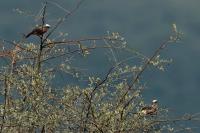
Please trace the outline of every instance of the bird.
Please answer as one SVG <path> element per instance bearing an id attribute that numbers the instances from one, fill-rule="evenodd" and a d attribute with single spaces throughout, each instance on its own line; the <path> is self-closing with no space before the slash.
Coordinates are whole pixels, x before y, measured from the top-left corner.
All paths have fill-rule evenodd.
<path id="1" fill-rule="evenodd" d="M 156 100 L 152 100 L 152 104 L 150 106 L 146 106 L 141 109 L 141 112 L 145 115 L 153 115 L 157 114 L 158 108 L 158 100 L 154 99 Z"/>
<path id="2" fill-rule="evenodd" d="M 25 38 L 27 38 L 31 36 L 32 35 L 41 36 L 48 31 L 48 30 L 51 26 L 48 24 L 43 24 L 45 25 L 40 25 L 35 27 L 32 31 L 25 36 Z"/>

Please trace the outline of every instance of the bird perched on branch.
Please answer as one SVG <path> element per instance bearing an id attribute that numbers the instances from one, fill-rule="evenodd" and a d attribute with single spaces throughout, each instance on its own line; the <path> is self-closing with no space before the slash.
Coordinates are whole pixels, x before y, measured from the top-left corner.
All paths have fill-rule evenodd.
<path id="1" fill-rule="evenodd" d="M 153 115 L 157 114 L 158 108 L 158 101 L 157 100 L 153 100 L 151 105 L 150 106 L 146 106 L 141 109 L 141 112 L 145 115 Z"/>
<path id="2" fill-rule="evenodd" d="M 45 24 L 43 25 L 37 26 L 29 33 L 24 37 L 27 38 L 32 35 L 41 36 L 45 33 L 47 32 L 50 27 L 50 25 L 49 24 Z"/>

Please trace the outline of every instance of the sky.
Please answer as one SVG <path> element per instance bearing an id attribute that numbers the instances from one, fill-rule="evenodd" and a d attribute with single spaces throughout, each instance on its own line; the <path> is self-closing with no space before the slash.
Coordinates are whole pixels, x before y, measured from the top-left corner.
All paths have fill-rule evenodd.
<path id="1" fill-rule="evenodd" d="M 200 100 L 200 60 L 200 46 L 199 42 L 200 30 L 200 7 L 199 9 L 200 1 L 198 0 L 152 0 L 150 1 L 142 0 L 86 0 L 84 2 L 74 15 L 70 16 L 68 20 L 64 22 L 58 30 L 60 31 L 67 32 L 71 38 L 76 38 L 88 36 L 100 36 L 106 34 L 107 31 L 119 32 L 128 41 L 128 46 L 148 56 L 150 56 L 153 52 L 160 44 L 164 40 L 168 37 L 173 23 L 176 23 L 178 29 L 184 33 L 184 36 L 180 43 L 169 46 L 162 54 L 162 56 L 173 60 L 172 64 L 170 64 L 165 72 L 158 71 L 154 69 L 144 73 L 145 84 L 147 84 L 147 89 L 144 94 L 145 101 L 148 102 L 153 98 L 157 98 L 162 106 L 170 108 L 175 114 L 190 113 L 195 113 L 200 112 L 200 108 L 199 104 Z M 0 14 L 1 18 L 0 23 L 0 37 L 10 40 L 18 40 L 23 34 L 28 32 L 38 22 L 35 16 L 42 7 L 41 0 L 0 0 Z M 48 20 L 50 24 L 55 24 L 56 20 L 64 15 L 64 11 L 55 6 L 51 5 L 48 9 Z M 70 10 L 74 7 L 77 0 L 53 0 L 66 9 Z M 101 71 L 102 65 L 95 62 L 93 69 Z M 24 11 L 27 14 L 21 14 L 17 13 L 17 9 Z"/>

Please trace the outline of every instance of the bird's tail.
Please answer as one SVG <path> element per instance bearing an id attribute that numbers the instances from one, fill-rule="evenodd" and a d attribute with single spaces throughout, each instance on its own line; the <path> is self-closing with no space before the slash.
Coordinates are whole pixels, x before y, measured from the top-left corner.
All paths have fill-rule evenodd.
<path id="1" fill-rule="evenodd" d="M 24 37 L 27 38 L 32 35 L 32 32 L 31 32 Z"/>

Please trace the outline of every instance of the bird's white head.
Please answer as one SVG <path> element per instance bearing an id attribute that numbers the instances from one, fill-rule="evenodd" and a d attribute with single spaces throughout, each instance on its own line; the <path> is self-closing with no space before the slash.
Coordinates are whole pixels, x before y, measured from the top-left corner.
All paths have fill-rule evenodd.
<path id="1" fill-rule="evenodd" d="M 51 26 L 49 24 L 45 24 L 44 27 L 50 28 Z"/>
<path id="2" fill-rule="evenodd" d="M 158 100 L 155 99 L 151 102 L 154 103 L 158 103 Z"/>

